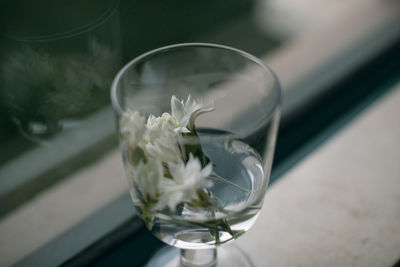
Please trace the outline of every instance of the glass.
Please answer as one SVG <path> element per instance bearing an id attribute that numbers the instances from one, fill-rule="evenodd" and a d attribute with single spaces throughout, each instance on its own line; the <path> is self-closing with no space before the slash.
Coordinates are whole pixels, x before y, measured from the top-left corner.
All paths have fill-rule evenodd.
<path id="1" fill-rule="evenodd" d="M 247 231 L 254 223 L 260 211 L 268 184 L 280 112 L 280 89 L 278 79 L 268 66 L 254 56 L 233 48 L 214 44 L 192 43 L 174 45 L 154 50 L 131 61 L 116 75 L 111 90 L 112 103 L 116 113 L 122 154 L 133 204 L 146 225 L 155 236 L 169 245 L 180 249 L 180 257 L 177 249 L 167 247 L 149 261 L 148 266 L 246 266 L 253 266 L 244 252 L 234 246 L 221 246 L 236 239 Z"/>

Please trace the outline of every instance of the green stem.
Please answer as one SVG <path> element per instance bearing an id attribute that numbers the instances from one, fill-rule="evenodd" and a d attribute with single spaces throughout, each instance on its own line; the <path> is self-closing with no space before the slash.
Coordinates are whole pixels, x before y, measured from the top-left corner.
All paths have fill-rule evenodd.
<path id="1" fill-rule="evenodd" d="M 197 225 L 201 227 L 208 228 L 208 229 L 210 233 L 215 239 L 216 246 L 217 245 L 223 244 L 222 243 L 219 237 L 219 233 L 222 232 L 226 232 L 230 234 L 232 238 L 236 239 L 237 238 L 245 232 L 244 230 L 232 230 L 229 225 L 225 220 L 221 219 L 213 223 L 206 223 L 196 222 L 192 221 L 191 223 L 195 225 Z"/>
<path id="2" fill-rule="evenodd" d="M 217 174 L 213 172 L 209 177 L 210 178 L 217 181 L 230 185 L 236 188 L 237 189 L 241 190 L 243 192 L 247 195 L 248 195 L 252 192 L 251 191 L 230 181 L 222 177 L 217 175 Z"/>
<path id="3" fill-rule="evenodd" d="M 221 231 L 230 233 L 228 232 L 230 231 L 227 231 L 225 227 L 220 225 L 220 224 L 215 225 L 206 223 L 197 222 L 191 221 L 190 223 L 194 225 L 196 225 L 202 227 L 210 229 L 208 230 L 219 231 L 217 232 Z"/>
<path id="4" fill-rule="evenodd" d="M 219 230 L 212 230 L 209 228 L 210 233 L 214 236 L 216 245 L 220 245 L 221 241 L 220 240 L 219 234 Z M 215 219 L 216 218 L 214 210 L 212 213 L 212 217 Z"/>

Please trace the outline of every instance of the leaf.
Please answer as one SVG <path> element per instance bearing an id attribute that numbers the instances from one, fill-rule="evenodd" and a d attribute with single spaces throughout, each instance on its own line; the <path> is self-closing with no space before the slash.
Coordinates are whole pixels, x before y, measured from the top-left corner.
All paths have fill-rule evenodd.
<path id="1" fill-rule="evenodd" d="M 144 222 L 147 228 L 151 231 L 153 226 L 154 226 L 155 219 L 153 211 L 144 203 L 143 202 L 140 208 L 141 209 L 141 213 L 140 215 Z"/>
<path id="2" fill-rule="evenodd" d="M 202 149 L 200 139 L 195 129 L 194 127 L 190 133 L 184 133 L 183 136 L 189 136 L 190 138 L 191 144 L 186 144 L 184 145 L 184 149 L 182 149 L 185 153 L 184 157 L 186 160 L 188 159 L 190 154 L 199 159 L 203 167 L 207 165 L 210 161 L 208 157 L 205 154 Z"/>

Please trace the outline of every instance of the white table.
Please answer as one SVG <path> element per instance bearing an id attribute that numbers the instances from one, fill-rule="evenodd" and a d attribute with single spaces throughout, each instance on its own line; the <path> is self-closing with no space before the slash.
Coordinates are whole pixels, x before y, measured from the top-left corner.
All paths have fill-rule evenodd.
<path id="1" fill-rule="evenodd" d="M 242 248 L 250 255 L 256 266 L 392 266 L 400 257 L 400 83 L 395 88 L 381 98 L 347 126 L 288 172 L 276 183 L 272 185 L 267 194 L 262 212 L 253 228 L 235 243 Z"/>

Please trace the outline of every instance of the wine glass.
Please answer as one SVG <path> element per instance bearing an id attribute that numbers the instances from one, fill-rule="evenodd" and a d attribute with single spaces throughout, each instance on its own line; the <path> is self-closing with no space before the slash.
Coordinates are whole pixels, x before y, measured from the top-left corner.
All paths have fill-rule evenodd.
<path id="1" fill-rule="evenodd" d="M 115 77 L 111 90 L 112 103 L 116 112 L 120 144 L 130 192 L 134 206 L 150 231 L 158 238 L 171 246 L 161 250 L 149 261 L 148 266 L 252 266 L 251 261 L 241 249 L 231 245 L 224 246 L 241 236 L 253 225 L 261 209 L 268 184 L 280 114 L 280 88 L 278 79 L 271 69 L 258 58 L 237 49 L 221 45 L 201 43 L 188 43 L 168 46 L 145 53 L 128 63 Z"/>

